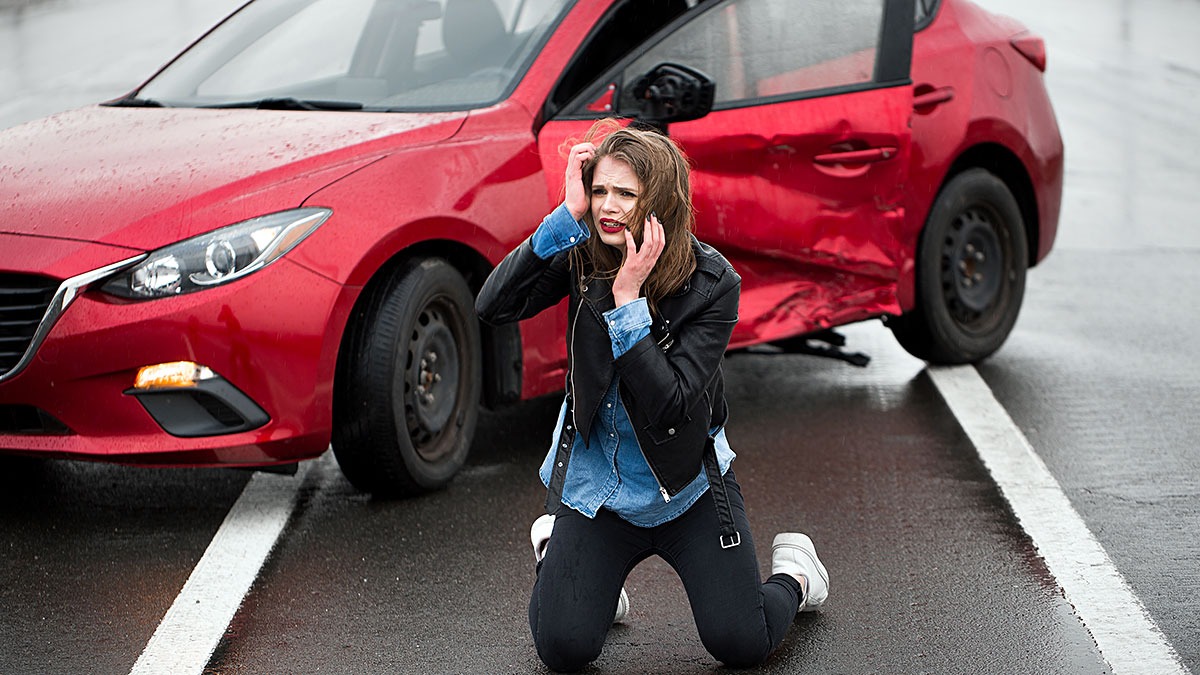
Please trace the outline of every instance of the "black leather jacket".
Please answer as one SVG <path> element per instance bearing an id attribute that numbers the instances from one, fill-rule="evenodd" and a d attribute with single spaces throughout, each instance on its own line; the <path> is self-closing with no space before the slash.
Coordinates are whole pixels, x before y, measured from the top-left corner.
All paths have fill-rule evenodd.
<path id="1" fill-rule="evenodd" d="M 651 333 L 614 361 L 603 313 L 615 307 L 610 281 L 591 278 L 580 279 L 578 270 L 569 270 L 566 251 L 546 260 L 537 257 L 528 239 L 507 255 L 486 280 L 475 304 L 479 317 L 492 324 L 526 319 L 559 302 L 565 296 L 570 298 L 567 335 L 569 372 L 567 386 L 568 414 L 560 440 L 549 492 L 556 503 L 561 494 L 576 430 L 584 430 L 584 440 L 614 375 L 620 377 L 620 393 L 643 453 L 660 486 L 664 499 L 674 496 L 699 475 L 711 428 L 723 424 L 728 416 L 720 364 L 737 320 L 741 278 L 718 251 L 692 237 L 697 266 L 686 286 L 658 303 L 659 316 L 654 317 Z"/>

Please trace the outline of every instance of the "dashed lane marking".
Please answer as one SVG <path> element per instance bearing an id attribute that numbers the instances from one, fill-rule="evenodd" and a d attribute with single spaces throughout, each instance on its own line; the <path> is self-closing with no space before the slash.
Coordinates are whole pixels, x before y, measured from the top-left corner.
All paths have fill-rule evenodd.
<path id="1" fill-rule="evenodd" d="M 1067 498 L 1056 480 L 973 366 L 929 367 L 929 375 L 974 446 L 1050 570 L 1115 674 L 1136 673 L 1187 673 L 1179 657 Z"/>
<path id="2" fill-rule="evenodd" d="M 131 675 L 181 675 L 202 673 L 287 522 L 295 506 L 298 490 L 312 462 L 303 462 L 294 477 L 256 472 L 227 515 L 213 539 L 132 669 Z"/>

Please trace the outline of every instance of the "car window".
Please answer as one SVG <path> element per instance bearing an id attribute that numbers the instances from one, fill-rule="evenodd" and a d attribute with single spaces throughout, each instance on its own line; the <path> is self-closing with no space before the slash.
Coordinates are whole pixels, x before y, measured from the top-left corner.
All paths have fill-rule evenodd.
<path id="1" fill-rule="evenodd" d="M 267 98 L 291 98 L 313 101 L 339 101 L 363 105 L 364 109 L 409 110 L 461 109 L 492 104 L 512 88 L 570 0 L 255 0 L 217 27 L 142 88 L 137 95 L 172 105 L 224 105 Z"/>
<path id="2" fill-rule="evenodd" d="M 598 23 L 585 42 L 572 58 L 547 102 L 547 117 L 551 117 L 567 101 L 579 93 L 581 88 L 591 83 L 612 65 L 679 16 L 696 6 L 698 0 L 626 0 L 615 4 Z"/>
<path id="3" fill-rule="evenodd" d="M 714 107 L 733 107 L 758 99 L 872 82 L 883 13 L 883 0 L 726 0 L 705 11 L 635 59 L 623 70 L 620 112 L 631 113 L 637 109 L 628 85 L 657 65 L 664 62 L 680 63 L 705 73 L 717 83 Z"/>
<path id="4" fill-rule="evenodd" d="M 334 76 L 343 76 L 348 73 L 354 53 L 355 36 L 361 35 L 372 8 L 368 3 L 354 3 L 344 7 L 341 0 L 319 0 L 304 7 L 266 32 L 258 39 L 248 45 L 197 86 L 197 95 L 202 97 L 251 95 L 283 86 L 295 85 Z"/>

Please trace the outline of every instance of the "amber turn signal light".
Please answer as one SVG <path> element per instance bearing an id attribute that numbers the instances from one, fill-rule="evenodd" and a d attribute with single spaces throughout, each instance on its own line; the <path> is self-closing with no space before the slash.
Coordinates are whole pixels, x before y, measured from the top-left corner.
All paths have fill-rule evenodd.
<path id="1" fill-rule="evenodd" d="M 208 367 L 188 361 L 179 361 L 157 364 L 140 368 L 137 374 L 134 385 L 134 389 L 177 388 L 183 388 L 195 386 L 199 381 L 215 378 L 216 374 Z"/>

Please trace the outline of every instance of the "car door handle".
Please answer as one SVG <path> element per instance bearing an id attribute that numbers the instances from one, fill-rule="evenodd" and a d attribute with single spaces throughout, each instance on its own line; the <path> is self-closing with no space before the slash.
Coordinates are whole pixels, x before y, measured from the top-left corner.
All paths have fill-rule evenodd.
<path id="1" fill-rule="evenodd" d="M 936 106 L 949 101 L 953 99 L 955 94 L 954 89 L 951 85 L 923 92 L 914 96 L 913 103 L 913 108 L 920 108 Z M 928 86 L 926 85 L 917 89 L 920 89 Z"/>
<path id="2" fill-rule="evenodd" d="M 813 157 L 815 163 L 824 165 L 849 164 L 861 164 L 885 161 L 897 156 L 897 147 L 874 147 L 859 150 L 841 151 L 821 154 Z"/>

